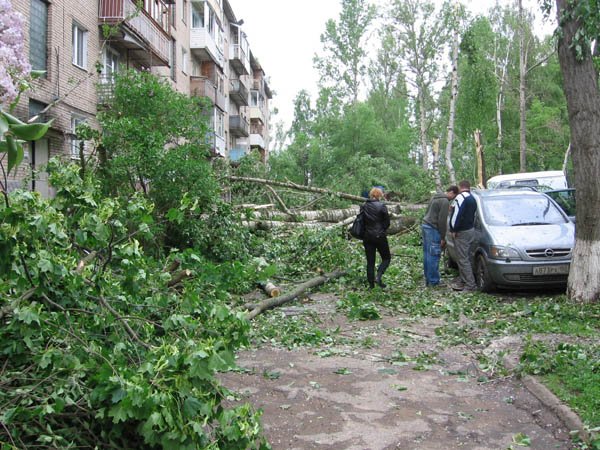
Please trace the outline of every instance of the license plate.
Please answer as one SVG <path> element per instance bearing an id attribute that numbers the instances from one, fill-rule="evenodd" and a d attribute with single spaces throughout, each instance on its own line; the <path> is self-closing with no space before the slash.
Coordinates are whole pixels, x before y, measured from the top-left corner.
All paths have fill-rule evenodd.
<path id="1" fill-rule="evenodd" d="M 569 274 L 569 264 L 564 264 L 562 265 L 538 266 L 533 267 L 533 276 L 546 275 L 550 275 Z"/>

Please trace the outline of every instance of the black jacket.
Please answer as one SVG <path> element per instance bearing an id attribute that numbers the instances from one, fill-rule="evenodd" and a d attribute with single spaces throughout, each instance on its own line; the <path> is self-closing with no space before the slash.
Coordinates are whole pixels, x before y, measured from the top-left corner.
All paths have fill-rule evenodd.
<path id="1" fill-rule="evenodd" d="M 364 240 L 372 240 L 386 236 L 386 231 L 390 225 L 390 220 L 388 211 L 385 205 L 381 201 L 369 199 L 363 206 L 363 210 L 365 215 L 365 233 Z"/>

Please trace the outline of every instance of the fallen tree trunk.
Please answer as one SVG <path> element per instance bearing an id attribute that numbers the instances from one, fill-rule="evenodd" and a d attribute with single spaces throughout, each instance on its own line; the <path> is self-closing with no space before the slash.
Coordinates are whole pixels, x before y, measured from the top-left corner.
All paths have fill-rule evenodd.
<path id="1" fill-rule="evenodd" d="M 250 320 L 265 311 L 274 307 L 283 305 L 295 299 L 306 290 L 320 285 L 332 279 L 338 278 L 346 274 L 348 271 L 335 271 L 311 279 L 299 285 L 291 293 L 274 298 L 268 299 L 260 303 L 251 311 L 246 315 L 246 319 Z"/>
<path id="2" fill-rule="evenodd" d="M 346 227 L 354 221 L 355 216 L 350 216 L 342 221 L 334 224 L 326 222 L 296 222 L 274 221 L 263 221 L 259 220 L 255 221 L 242 221 L 242 225 L 252 230 L 259 230 L 268 231 L 276 229 L 293 228 L 329 229 L 339 227 Z M 392 218 L 390 221 L 390 226 L 387 233 L 388 235 L 392 235 L 408 231 L 416 222 L 415 218 L 408 216 L 404 217 Z"/>
<path id="3" fill-rule="evenodd" d="M 303 191 L 325 194 L 331 195 L 349 200 L 361 202 L 365 202 L 365 198 L 361 196 L 331 191 L 327 189 L 308 186 L 299 185 L 292 182 L 283 182 L 279 181 L 247 177 L 241 177 L 232 175 L 227 178 L 232 181 L 238 181 L 249 182 L 274 186 L 285 187 Z M 390 202 L 386 202 L 386 204 L 394 204 Z"/>
<path id="4" fill-rule="evenodd" d="M 359 204 L 348 208 L 340 209 L 322 210 L 290 211 L 290 214 L 272 210 L 264 211 L 254 211 L 250 219 L 264 219 L 271 220 L 294 221 L 302 220 L 307 221 L 332 222 L 339 222 L 349 217 L 355 217 L 358 213 L 360 208 Z M 400 205 L 387 205 L 388 212 L 391 214 L 398 214 L 402 211 Z"/>
<path id="5" fill-rule="evenodd" d="M 277 297 L 279 296 L 281 292 L 279 287 L 270 282 L 265 282 L 267 283 L 260 283 L 259 285 L 264 292 L 272 298 Z"/>

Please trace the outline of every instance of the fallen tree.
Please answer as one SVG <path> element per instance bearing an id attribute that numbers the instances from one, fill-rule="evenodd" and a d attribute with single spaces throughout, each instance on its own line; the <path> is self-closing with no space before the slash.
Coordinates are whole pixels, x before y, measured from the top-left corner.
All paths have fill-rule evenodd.
<path id="1" fill-rule="evenodd" d="M 308 221 L 331 222 L 339 222 L 349 217 L 354 217 L 359 212 L 360 206 L 356 205 L 350 207 L 341 209 L 319 210 L 295 211 L 291 213 L 285 213 L 280 211 L 272 210 L 253 211 L 248 219 L 263 220 L 299 221 L 301 220 Z M 390 203 L 387 207 L 389 214 L 398 214 L 402 211 L 400 205 Z"/>
<path id="2" fill-rule="evenodd" d="M 252 230 L 261 230 L 266 231 L 284 228 L 296 228 L 329 229 L 337 227 L 347 228 L 354 221 L 354 216 L 351 216 L 342 221 L 334 224 L 327 222 L 293 222 L 283 221 L 265 220 L 243 221 L 242 224 Z M 392 235 L 402 233 L 408 231 L 416 223 L 416 219 L 409 216 L 404 217 L 392 218 L 390 222 L 390 226 L 388 230 L 388 235 Z"/>
<path id="3" fill-rule="evenodd" d="M 309 289 L 323 284 L 330 280 L 338 278 L 346 274 L 348 272 L 339 270 L 315 277 L 299 285 L 290 293 L 273 298 L 266 299 L 260 303 L 246 315 L 246 319 L 250 320 L 265 311 L 292 301 L 304 292 Z"/>
<path id="4" fill-rule="evenodd" d="M 332 191 L 327 189 L 301 185 L 291 182 L 284 182 L 278 181 L 248 177 L 244 177 L 229 175 L 228 179 L 232 181 L 257 183 L 260 184 L 290 188 L 297 190 L 330 195 L 341 198 L 353 201 L 364 202 L 365 197 L 345 193 Z"/>

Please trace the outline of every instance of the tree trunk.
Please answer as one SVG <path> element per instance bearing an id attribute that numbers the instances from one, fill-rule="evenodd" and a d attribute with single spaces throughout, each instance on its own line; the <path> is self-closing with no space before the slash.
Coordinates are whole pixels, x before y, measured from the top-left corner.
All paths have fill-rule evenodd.
<path id="1" fill-rule="evenodd" d="M 268 296 L 272 298 L 277 297 L 279 296 L 281 292 L 279 287 L 270 282 L 265 282 L 267 283 L 261 283 L 259 284 L 261 288 Z"/>
<path id="2" fill-rule="evenodd" d="M 504 156 L 502 151 L 503 139 L 503 131 L 502 112 L 504 108 L 504 91 L 506 79 L 506 75 L 508 66 L 511 46 L 508 45 L 504 61 L 503 61 L 499 77 L 499 88 L 496 103 L 496 120 L 498 132 L 496 143 L 497 149 L 498 166 L 499 173 L 503 173 L 503 168 Z"/>
<path id="3" fill-rule="evenodd" d="M 477 186 L 486 188 L 485 171 L 485 167 L 483 151 L 483 146 L 481 142 L 481 131 L 477 129 L 474 133 L 474 136 L 476 148 L 477 176 Z"/>
<path id="4" fill-rule="evenodd" d="M 273 298 L 268 299 L 262 302 L 247 314 L 246 318 L 250 320 L 266 310 L 274 307 L 279 306 L 294 300 L 301 294 L 308 289 L 318 286 L 332 279 L 338 278 L 346 274 L 346 271 L 337 271 L 313 278 L 301 284 L 288 294 Z"/>
<path id="5" fill-rule="evenodd" d="M 358 214 L 360 208 L 359 204 L 351 207 L 343 209 L 304 211 L 296 211 L 286 214 L 279 211 L 257 211 L 247 218 L 253 219 L 291 221 L 297 220 L 327 222 L 337 223 L 347 218 Z M 387 205 L 388 212 L 394 214 L 400 213 L 402 209 L 399 205 Z"/>
<path id="6" fill-rule="evenodd" d="M 350 217 L 343 221 L 335 224 L 320 222 L 296 222 L 274 221 L 242 221 L 242 225 L 253 230 L 261 230 L 266 231 L 275 229 L 292 228 L 301 228 L 326 229 L 338 226 L 342 226 L 349 225 L 354 219 L 354 217 Z M 395 218 L 390 219 L 390 226 L 388 230 L 388 235 L 398 234 L 406 231 L 412 227 L 416 220 L 410 216 Z"/>
<path id="7" fill-rule="evenodd" d="M 300 185 L 290 182 L 283 182 L 271 180 L 247 177 L 232 176 L 228 176 L 228 179 L 232 181 L 240 181 L 257 183 L 290 188 L 303 191 L 326 194 L 349 200 L 363 202 L 366 200 L 364 197 L 360 196 L 331 191 L 327 189 Z"/>
<path id="8" fill-rule="evenodd" d="M 454 135 L 456 104 L 458 93 L 458 52 L 459 42 L 458 25 L 457 23 L 453 36 L 452 72 L 450 105 L 449 116 L 447 140 L 445 154 L 445 162 L 449 174 L 451 185 L 457 185 L 456 176 L 452 161 L 452 151 Z"/>
<path id="9" fill-rule="evenodd" d="M 429 168 L 429 162 L 427 146 L 427 131 L 426 120 L 425 101 L 425 97 L 424 88 L 421 83 L 417 83 L 419 84 L 419 94 L 418 92 L 420 115 L 420 135 L 421 149 L 422 165 L 423 169 L 427 171 Z"/>
<path id="10" fill-rule="evenodd" d="M 435 138 L 433 142 L 433 165 L 434 177 L 437 191 L 442 193 L 442 185 L 440 172 L 439 165 L 439 138 Z"/>
<path id="11" fill-rule="evenodd" d="M 573 41 L 577 31 L 582 28 L 582 22 L 571 19 L 561 25 L 562 37 L 558 42 L 558 55 L 564 82 L 564 87 L 567 104 L 571 135 L 571 152 L 574 170 L 574 182 L 576 190 L 577 214 L 576 240 L 568 283 L 568 297 L 578 302 L 597 302 L 600 298 L 600 229 L 597 225 L 600 221 L 600 94 L 598 84 L 598 74 L 594 66 L 590 49 L 584 49 L 584 58 L 578 61 L 575 54 Z M 556 0 L 557 12 L 559 19 L 570 8 L 568 0 Z"/>
<path id="12" fill-rule="evenodd" d="M 520 172 L 526 172 L 526 56 L 527 54 L 525 46 L 525 33 L 524 18 L 522 0 L 519 0 L 519 37 L 520 47 L 519 70 L 519 102 L 520 124 Z"/>

